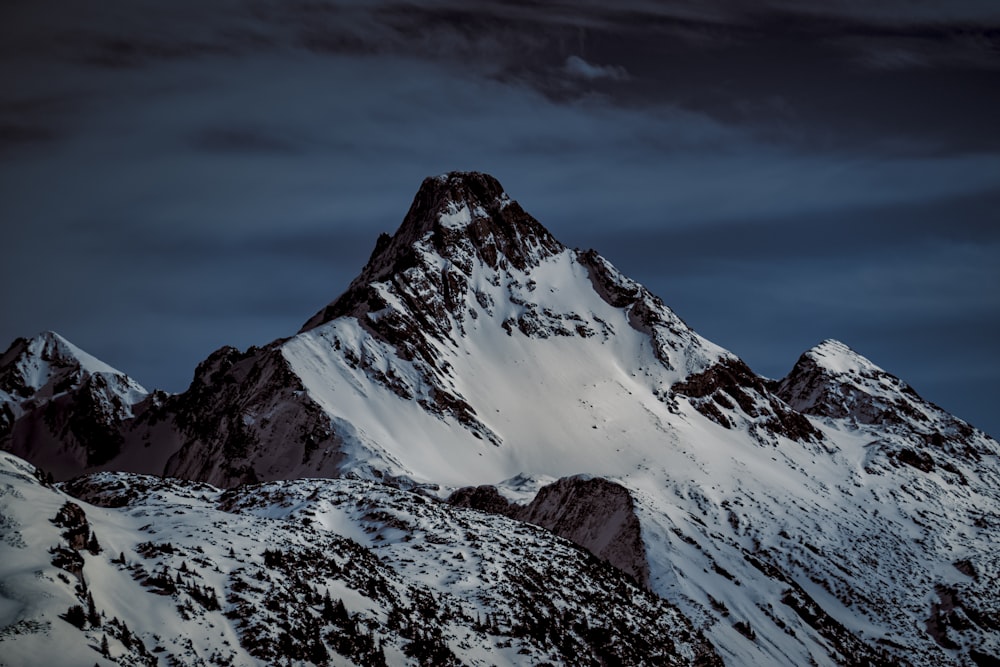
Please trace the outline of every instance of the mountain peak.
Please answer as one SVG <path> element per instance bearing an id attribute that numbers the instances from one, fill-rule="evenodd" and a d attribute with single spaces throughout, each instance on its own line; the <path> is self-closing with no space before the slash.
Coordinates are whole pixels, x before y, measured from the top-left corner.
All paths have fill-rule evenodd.
<path id="1" fill-rule="evenodd" d="M 455 171 L 424 179 L 401 226 L 393 237 L 409 242 L 417 241 L 425 235 L 438 229 L 461 230 L 469 226 L 475 220 L 489 219 L 513 202 L 497 179 L 490 175 L 478 172 L 461 172 Z"/>
<path id="2" fill-rule="evenodd" d="M 478 258 L 493 269 L 503 269 L 509 265 L 522 270 L 537 263 L 539 259 L 563 250 L 563 246 L 538 222 L 509 197 L 498 180 L 490 175 L 478 172 L 451 172 L 424 179 L 402 224 L 393 236 L 376 244 L 375 252 L 361 275 L 369 280 L 377 279 L 385 268 L 398 258 L 399 250 L 406 250 L 423 241 L 440 256 L 455 262 L 467 275 L 471 270 L 471 260 Z"/>
<path id="3" fill-rule="evenodd" d="M 473 216 L 482 217 L 491 209 L 503 209 L 512 201 L 496 178 L 482 172 L 459 172 L 455 171 L 425 179 L 417 193 L 414 204 L 429 204 L 431 216 L 425 216 L 448 229 L 462 229 L 472 222 Z M 415 219 L 420 220 L 423 216 L 418 215 Z"/>
<path id="4" fill-rule="evenodd" d="M 871 376 L 885 374 L 884 370 L 842 342 L 834 339 L 826 339 L 806 352 L 802 355 L 830 374 L 845 375 Z"/>
<path id="5" fill-rule="evenodd" d="M 445 263 L 468 278 L 477 263 L 499 272 L 515 269 L 523 271 L 566 249 L 542 225 L 508 196 L 496 178 L 480 172 L 450 172 L 424 179 L 401 225 L 393 235 L 383 233 L 379 238 L 368 262 L 343 295 L 314 316 L 303 326 L 302 331 L 312 329 L 337 317 L 355 312 L 359 304 L 366 300 L 369 286 L 401 275 L 415 266 L 430 267 Z"/>
<path id="6" fill-rule="evenodd" d="M 922 414 L 930 407 L 905 383 L 838 340 L 828 339 L 802 354 L 789 374 L 778 383 L 776 394 L 796 410 L 809 415 L 838 418 L 849 418 L 858 423 L 871 424 L 896 423 L 910 417 L 919 420 L 918 413 Z"/>
<path id="7" fill-rule="evenodd" d="M 13 396 L 26 396 L 38 393 L 43 387 L 76 381 L 82 376 L 100 373 L 125 376 L 121 372 L 84 351 L 56 332 L 44 331 L 30 338 L 17 338 L 0 358 L 0 391 Z"/>

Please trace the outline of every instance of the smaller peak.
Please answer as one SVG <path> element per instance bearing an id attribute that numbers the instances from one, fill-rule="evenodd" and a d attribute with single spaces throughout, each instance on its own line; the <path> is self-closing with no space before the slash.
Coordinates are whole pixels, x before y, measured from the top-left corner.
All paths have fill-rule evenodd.
<path id="1" fill-rule="evenodd" d="M 62 345 L 72 345 L 65 337 L 54 331 L 50 330 L 45 330 L 35 335 L 31 340 L 36 340 L 55 343 Z"/>
<path id="2" fill-rule="evenodd" d="M 44 352 L 51 354 L 57 351 L 65 355 L 71 354 L 73 349 L 77 349 L 67 339 L 56 332 L 49 330 L 45 330 L 27 338 L 17 338 L 11 346 L 11 349 L 17 348 L 28 354 L 41 354 Z"/>
<path id="3" fill-rule="evenodd" d="M 824 340 L 812 348 L 811 351 L 821 351 L 837 353 L 846 353 L 853 354 L 854 352 L 848 345 L 838 340 L 831 338 L 829 338 Z"/>
<path id="4" fill-rule="evenodd" d="M 28 338 L 20 337 L 15 339 L 4 354 L 0 365 L 6 365 L 19 358 L 27 357 L 51 360 L 62 360 L 67 361 L 75 358 L 75 352 L 80 352 L 79 348 L 75 347 L 66 339 L 54 331 L 46 330 Z"/>
<path id="5" fill-rule="evenodd" d="M 83 350 L 58 333 L 50 330 L 46 330 L 30 338 L 17 338 L 0 358 L 0 374 L 4 377 L 18 375 L 23 382 L 37 390 L 56 377 L 60 378 L 81 372 L 89 374 L 97 373 L 124 376 L 125 374 Z"/>
<path id="6" fill-rule="evenodd" d="M 92 373 L 97 372 L 116 374 L 122 374 L 121 372 L 86 352 L 55 331 L 47 330 L 36 335 L 31 341 L 29 347 L 30 352 L 45 359 L 73 362 L 83 369 Z"/>
<path id="7" fill-rule="evenodd" d="M 806 352 L 803 356 L 810 359 L 823 369 L 838 374 L 848 374 L 852 373 L 863 374 L 875 371 L 885 372 L 875 364 L 842 342 L 834 339 L 826 339 Z"/>

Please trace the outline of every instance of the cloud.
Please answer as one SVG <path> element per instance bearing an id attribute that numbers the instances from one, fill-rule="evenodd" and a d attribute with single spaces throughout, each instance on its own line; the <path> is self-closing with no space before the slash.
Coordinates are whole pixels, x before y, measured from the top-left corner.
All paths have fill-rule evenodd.
<path id="1" fill-rule="evenodd" d="M 884 25 L 910 25 L 956 23 L 962 24 L 986 22 L 1000 22 L 1000 9 L 993 3 L 974 0 L 960 0 L 943 3 L 920 0 L 881 0 L 877 3 L 866 0 L 839 0 L 832 2 L 825 0 L 767 0 L 763 5 L 766 9 L 783 11 L 794 14 L 844 18 Z M 735 3 L 727 2 L 730 7 Z"/>
<path id="2" fill-rule="evenodd" d="M 1000 31 L 981 30 L 967 27 L 960 29 L 937 27 L 923 29 L 915 33 L 897 32 L 877 34 L 853 34 L 835 38 L 833 42 L 865 67 L 886 71 L 933 67 L 958 70 L 971 69 L 1000 70 Z"/>
<path id="3" fill-rule="evenodd" d="M 571 55 L 565 60 L 564 70 L 571 76 L 591 81 L 603 79 L 618 81 L 627 80 L 628 74 L 624 67 L 611 65 L 594 65 L 589 63 L 580 57 L 575 55 Z"/>

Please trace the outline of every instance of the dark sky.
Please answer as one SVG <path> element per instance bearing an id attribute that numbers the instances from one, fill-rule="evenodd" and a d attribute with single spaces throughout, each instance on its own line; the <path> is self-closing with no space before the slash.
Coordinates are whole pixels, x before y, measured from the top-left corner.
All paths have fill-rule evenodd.
<path id="1" fill-rule="evenodd" d="M 1000 3 L 839 0 L 552 2 L 327 2 L 323 0 L 101 0 L 9 0 L 0 7 L 0 222 L 2 229 L 0 348 L 17 336 L 53 329 L 152 388 L 185 389 L 197 362 L 224 343 L 244 347 L 294 333 L 310 315 L 341 292 L 367 258 L 379 232 L 396 229 L 423 177 L 455 169 L 488 171 L 566 245 L 596 249 L 657 294 L 696 330 L 744 358 L 758 373 L 784 376 L 801 352 L 827 337 L 838 338 L 913 385 L 919 393 L 997 436 L 1000 362 Z"/>

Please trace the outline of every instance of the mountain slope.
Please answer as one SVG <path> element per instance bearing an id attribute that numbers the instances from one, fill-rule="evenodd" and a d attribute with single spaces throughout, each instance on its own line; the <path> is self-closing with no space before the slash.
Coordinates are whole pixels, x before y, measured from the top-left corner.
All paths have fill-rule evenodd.
<path id="1" fill-rule="evenodd" d="M 297 664 L 510 665 L 529 663 L 719 665 L 713 650 L 673 607 L 636 587 L 614 569 L 547 532 L 512 520 L 459 509 L 374 483 L 348 480 L 301 480 L 221 491 L 204 484 L 106 472 L 76 480 L 67 487 L 82 501 L 40 482 L 38 471 L 10 454 L 0 454 L 0 514 L 5 530 L 0 549 L 0 642 L 2 663 L 59 665 L 98 664 L 271 665 L 290 659 Z"/>

